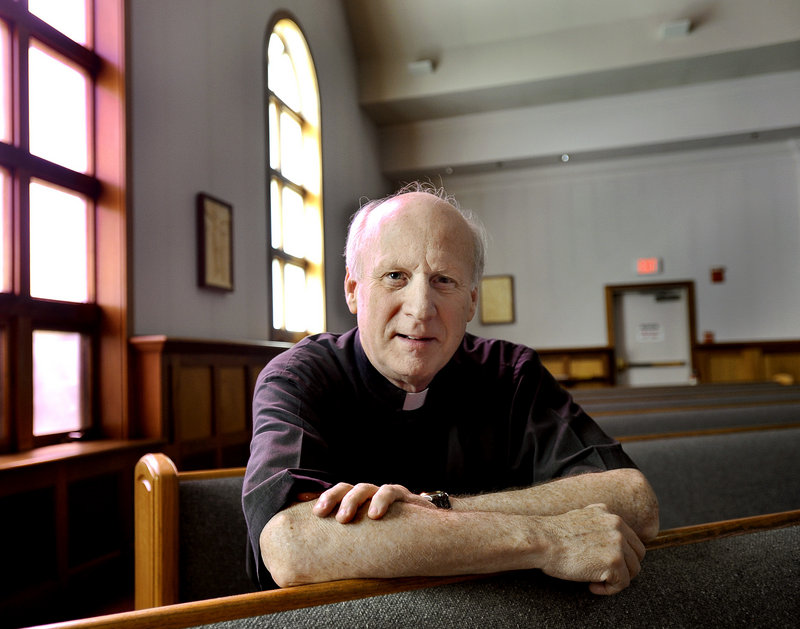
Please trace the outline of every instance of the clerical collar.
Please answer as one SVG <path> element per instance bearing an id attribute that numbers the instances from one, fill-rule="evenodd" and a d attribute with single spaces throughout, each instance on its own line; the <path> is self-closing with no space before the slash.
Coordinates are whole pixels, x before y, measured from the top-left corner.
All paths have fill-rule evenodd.
<path id="1" fill-rule="evenodd" d="M 424 405 L 428 390 L 427 388 L 422 391 L 414 393 L 415 392 L 406 392 L 403 407 L 403 411 L 411 411 L 419 409 Z"/>

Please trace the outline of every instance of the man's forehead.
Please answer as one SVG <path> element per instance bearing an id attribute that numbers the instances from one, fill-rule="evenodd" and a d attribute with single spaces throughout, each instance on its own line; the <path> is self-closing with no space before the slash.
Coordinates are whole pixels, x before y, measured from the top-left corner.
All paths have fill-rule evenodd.
<path id="1" fill-rule="evenodd" d="M 429 193 L 423 192 L 409 192 L 386 200 L 374 209 L 368 218 L 367 225 L 368 229 L 377 233 L 410 224 L 425 225 L 430 225 L 442 222 L 457 221 L 463 223 L 466 228 L 466 223 L 456 208 L 449 203 Z"/>

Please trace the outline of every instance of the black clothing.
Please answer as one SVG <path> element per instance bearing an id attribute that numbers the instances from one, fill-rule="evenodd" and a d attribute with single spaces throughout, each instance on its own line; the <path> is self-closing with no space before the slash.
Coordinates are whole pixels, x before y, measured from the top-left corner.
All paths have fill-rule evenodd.
<path id="1" fill-rule="evenodd" d="M 262 587 L 274 587 L 258 553 L 260 532 L 273 515 L 291 503 L 299 492 L 321 492 L 339 482 L 398 483 L 413 491 L 440 490 L 459 495 L 522 487 L 572 474 L 635 466 L 617 443 L 606 435 L 544 368 L 534 349 L 504 341 L 484 339 L 467 334 L 452 359 L 432 380 L 422 406 L 416 410 L 402 410 L 407 394 L 389 382 L 368 361 L 360 342 L 357 328 L 342 335 L 322 334 L 305 339 L 270 362 L 259 376 L 254 397 L 251 453 L 244 482 L 243 502 L 252 556 L 257 566 L 257 579 Z"/>

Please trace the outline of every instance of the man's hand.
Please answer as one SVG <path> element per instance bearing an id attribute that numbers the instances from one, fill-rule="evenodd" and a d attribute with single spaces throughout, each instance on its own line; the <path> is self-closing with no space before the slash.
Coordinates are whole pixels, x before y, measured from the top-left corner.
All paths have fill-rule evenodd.
<path id="1" fill-rule="evenodd" d="M 542 522 L 546 524 L 550 541 L 545 550 L 545 561 L 541 568 L 547 575 L 566 580 L 589 582 L 591 591 L 596 594 L 607 595 L 617 593 L 626 588 L 639 573 L 645 553 L 645 547 L 637 535 L 620 517 L 610 513 L 604 504 L 596 504 L 562 514 L 543 518 Z"/>
<path id="2" fill-rule="evenodd" d="M 360 483 L 355 486 L 347 483 L 340 483 L 321 494 L 313 508 L 312 512 L 319 517 L 326 517 L 336 510 L 335 519 L 342 524 L 352 521 L 362 506 L 370 502 L 366 515 L 371 519 L 376 520 L 382 518 L 386 513 L 390 505 L 395 502 L 404 502 L 432 509 L 437 509 L 431 502 L 400 485 L 383 485 L 379 487 L 375 485 L 366 483 Z M 309 496 L 301 495 L 299 499 L 309 498 Z"/>

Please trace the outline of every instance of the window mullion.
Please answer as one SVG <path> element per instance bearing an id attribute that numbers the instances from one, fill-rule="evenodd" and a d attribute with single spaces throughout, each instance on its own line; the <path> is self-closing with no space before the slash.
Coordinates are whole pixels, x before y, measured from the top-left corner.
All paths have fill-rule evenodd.
<path id="1" fill-rule="evenodd" d="M 307 259 L 294 256 L 280 249 L 271 248 L 273 260 L 275 257 L 285 263 L 289 263 L 307 270 L 310 264 Z"/>
<path id="2" fill-rule="evenodd" d="M 30 179 L 24 171 L 18 169 L 13 179 L 12 188 L 12 230 L 13 234 L 12 257 L 12 289 L 14 294 L 27 298 L 30 294 L 30 214 L 29 210 L 30 202 Z"/>
<path id="3" fill-rule="evenodd" d="M 0 142 L 0 162 L 10 169 L 18 169 L 32 173 L 36 173 L 36 178 L 42 179 L 48 182 L 84 195 L 91 198 L 96 198 L 100 193 L 100 183 L 96 178 L 76 171 L 31 154 L 19 147 Z"/>
<path id="4" fill-rule="evenodd" d="M 11 449 L 18 451 L 28 450 L 34 447 L 33 432 L 33 365 L 32 324 L 30 318 L 23 316 L 12 318 L 8 327 L 9 353 L 9 361 L 12 366 L 9 375 L 12 400 L 9 405 L 11 415 L 9 423 Z"/>
<path id="5" fill-rule="evenodd" d="M 30 37 L 28 30 L 18 24 L 11 28 L 12 99 L 11 106 L 13 119 L 12 124 L 12 131 L 13 143 L 21 150 L 27 152 L 29 145 L 29 105 L 28 52 Z"/>

